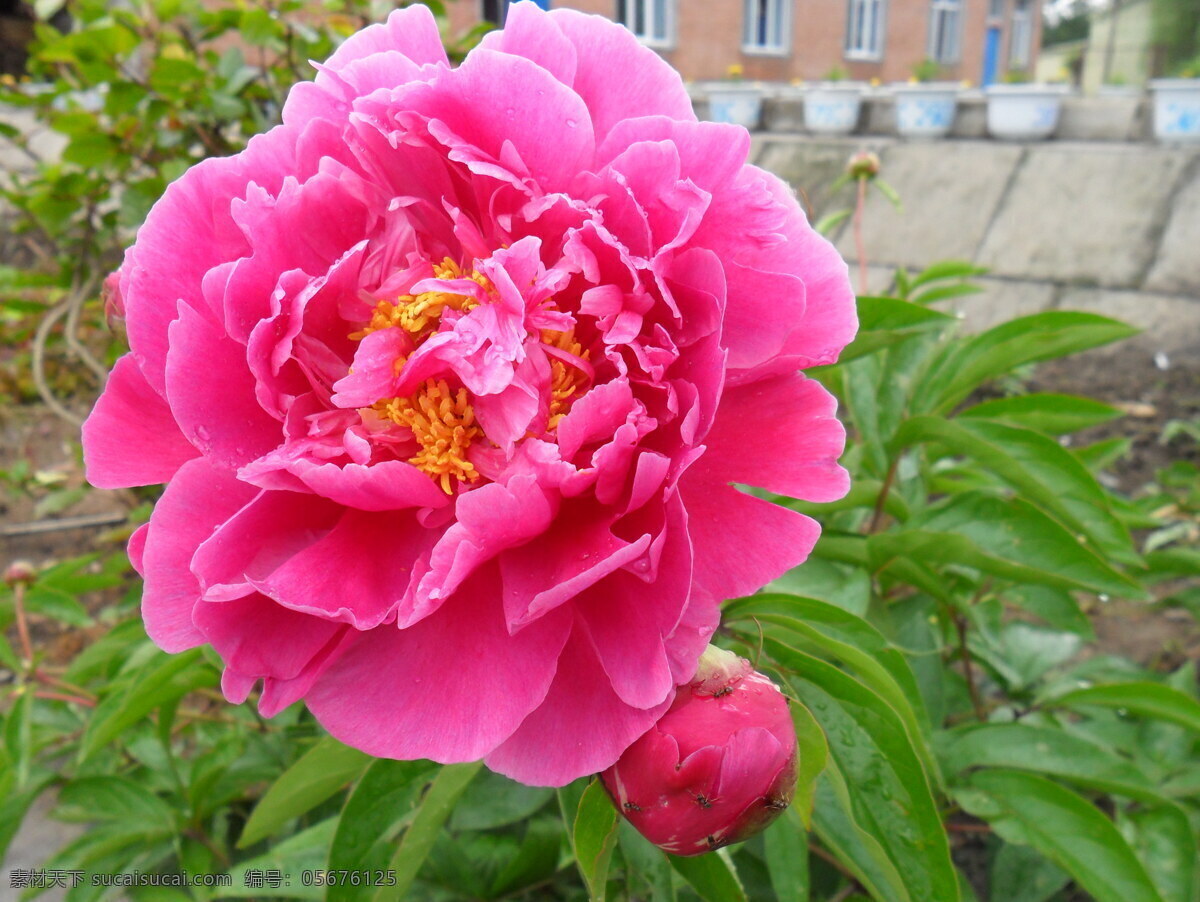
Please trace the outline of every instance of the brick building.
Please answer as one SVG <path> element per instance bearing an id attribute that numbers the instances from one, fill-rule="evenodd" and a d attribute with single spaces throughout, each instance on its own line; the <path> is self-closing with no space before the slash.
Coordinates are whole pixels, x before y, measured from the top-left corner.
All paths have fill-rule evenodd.
<path id="1" fill-rule="evenodd" d="M 818 80 L 837 67 L 856 80 L 906 81 L 920 62 L 928 58 L 941 65 L 941 77 L 981 84 L 997 81 L 1010 71 L 1032 72 L 1040 44 L 1042 0 L 522 0 L 578 9 L 624 22 L 690 80 L 721 79 L 730 65 L 741 65 L 747 78 L 773 81 Z M 453 26 L 464 29 L 484 18 L 500 22 L 511 0 L 448 0 L 447 9 Z"/>

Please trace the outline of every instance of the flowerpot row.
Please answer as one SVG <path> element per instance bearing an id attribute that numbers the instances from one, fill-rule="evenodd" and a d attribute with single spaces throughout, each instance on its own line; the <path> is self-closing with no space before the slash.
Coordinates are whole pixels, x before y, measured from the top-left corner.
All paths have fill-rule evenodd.
<path id="1" fill-rule="evenodd" d="M 1063 100 L 1070 92 L 1066 85 L 1028 84 L 991 85 L 985 89 L 987 134 L 1002 140 L 1040 140 L 1051 136 L 1057 128 Z M 954 82 L 898 84 L 886 90 L 895 103 L 895 130 L 902 136 L 914 138 L 935 138 L 947 135 L 954 124 L 961 86 Z M 803 98 L 803 123 L 806 130 L 822 135 L 846 135 L 857 129 L 867 85 L 854 82 L 832 82 L 803 86 L 788 86 L 776 90 L 780 97 Z M 1154 104 L 1154 134 L 1161 141 L 1200 142 L 1200 79 L 1170 79 L 1151 81 Z M 765 85 L 751 82 L 715 82 L 700 86 L 708 99 L 710 119 L 756 128 L 761 120 Z"/>

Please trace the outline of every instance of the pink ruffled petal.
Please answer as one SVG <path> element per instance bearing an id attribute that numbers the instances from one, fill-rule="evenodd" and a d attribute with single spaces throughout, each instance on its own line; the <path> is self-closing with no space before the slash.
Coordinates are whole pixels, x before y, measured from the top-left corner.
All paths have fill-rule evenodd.
<path id="1" fill-rule="evenodd" d="M 139 565 L 145 579 L 142 603 L 142 615 L 148 635 L 164 650 L 175 653 L 200 644 L 207 640 L 193 624 L 193 610 L 200 600 L 200 586 L 189 566 L 198 546 L 223 522 L 253 497 L 254 489 L 236 481 L 226 472 L 201 459 L 195 459 L 181 466 L 156 505 L 152 515 Z"/>
<path id="2" fill-rule="evenodd" d="M 515 3 L 509 7 L 505 17 L 504 29 L 486 34 L 479 45 L 485 49 L 498 51 L 531 60 L 547 71 L 564 85 L 571 86 L 575 77 L 577 57 L 575 47 L 559 30 L 552 17 L 548 17 L 534 4 L 522 5 Z"/>
<path id="3" fill-rule="evenodd" d="M 433 543 L 430 531 L 421 526 L 413 513 L 370 513 L 349 509 L 328 534 L 290 557 L 266 577 L 254 581 L 258 590 L 291 610 L 350 625 L 357 630 L 371 630 L 391 617 L 408 587 L 417 558 L 427 554 Z"/>
<path id="4" fill-rule="evenodd" d="M 588 107 L 597 140 L 602 140 L 613 127 L 622 120 L 645 116 L 662 115 L 675 120 L 696 121 L 692 104 L 680 77 L 657 53 L 641 44 L 628 29 L 605 20 L 568 9 L 556 9 L 549 14 L 552 21 L 575 46 L 577 57 L 576 73 L 572 86 Z M 619 90 L 614 90 L 613 73 L 621 73 Z"/>
<path id="5" fill-rule="evenodd" d="M 749 595 L 806 559 L 820 534 L 820 526 L 809 517 L 745 494 L 726 485 L 694 479 L 690 471 L 680 484 L 688 514 L 694 553 L 696 581 L 719 601 Z"/>
<path id="6" fill-rule="evenodd" d="M 528 716 L 508 739 L 484 759 L 489 768 L 527 785 L 561 786 L 583 775 L 599 772 L 611 766 L 631 743 L 650 728 L 670 705 L 674 695 L 673 691 L 659 704 L 647 709 L 636 708 L 623 703 L 613 690 L 597 656 L 584 636 L 574 631 L 560 657 L 552 686 L 539 707 Z"/>
<path id="7" fill-rule="evenodd" d="M 236 468 L 270 451 L 282 440 L 281 424 L 265 412 L 257 401 L 253 376 L 247 364 L 245 348 L 231 339 L 211 321 L 185 307 L 169 329 L 171 347 L 167 362 L 167 400 L 183 434 L 210 461 Z"/>
<path id="8" fill-rule="evenodd" d="M 337 640 L 347 626 L 289 610 L 260 595 L 222 602 L 201 602 L 194 611 L 195 625 L 231 669 L 248 677 L 296 678 L 328 645 Z"/>
<path id="9" fill-rule="evenodd" d="M 307 696 L 309 708 L 333 736 L 376 757 L 407 759 L 425 757 L 443 763 L 478 760 L 504 742 L 547 694 L 569 627 L 569 616 L 549 617 L 512 637 L 506 629 L 486 576 L 468 582 L 441 611 L 404 630 L 386 626 L 364 633 L 320 677 Z"/>
<path id="10" fill-rule="evenodd" d="M 184 463 L 198 455 L 197 450 L 182 434 L 167 403 L 148 383 L 131 355 L 127 354 L 118 360 L 110 375 L 104 391 L 82 428 L 86 477 L 93 486 L 106 489 L 158 484 L 168 481 Z"/>
<path id="11" fill-rule="evenodd" d="M 696 466 L 697 471 L 728 482 L 742 483 L 813 502 L 829 502 L 841 498 L 849 488 L 849 474 L 836 462 L 845 445 L 845 429 L 835 416 L 837 401 L 820 383 L 797 374 L 770 378 L 726 390 L 715 424 L 705 439 L 708 449 Z M 746 442 L 746 424 L 752 424 L 756 441 Z"/>

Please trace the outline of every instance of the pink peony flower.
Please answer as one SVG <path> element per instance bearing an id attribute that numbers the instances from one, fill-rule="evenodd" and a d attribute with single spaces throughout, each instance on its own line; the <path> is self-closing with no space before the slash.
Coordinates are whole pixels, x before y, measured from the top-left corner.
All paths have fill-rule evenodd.
<path id="1" fill-rule="evenodd" d="M 301 698 L 334 736 L 377 757 L 486 760 L 491 768 L 530 784 L 560 784 L 607 767 L 669 707 L 717 625 L 719 600 L 750 592 L 804 559 L 819 533 L 813 520 L 733 489 L 733 482 L 818 501 L 842 496 L 848 477 L 835 461 L 844 444 L 831 395 L 796 371 L 833 361 L 857 329 L 845 264 L 809 226 L 786 185 L 746 162 L 749 136 L 739 127 L 697 122 L 679 77 L 626 30 L 597 17 L 520 2 L 459 68 L 449 67 L 431 13 L 412 6 L 353 36 L 287 98 L 282 125 L 252 140 L 242 154 L 200 163 L 172 185 L 147 218 L 119 273 L 130 344 L 83 431 L 89 479 L 104 488 L 168 482 L 149 524 L 130 540 L 131 558 L 145 578 L 143 614 L 149 635 L 168 652 L 210 643 L 225 661 L 224 694 L 239 703 L 261 679 L 260 710 L 268 717 Z"/>
<path id="2" fill-rule="evenodd" d="M 647 839 L 669 852 L 689 857 L 746 839 L 762 830 L 785 810 L 794 795 L 797 763 L 797 741 L 787 702 L 775 684 L 739 656 L 710 646 L 703 656 L 694 682 L 678 693 L 670 709 L 658 723 L 628 748 L 617 763 L 602 774 L 602 781 L 620 811 Z"/>

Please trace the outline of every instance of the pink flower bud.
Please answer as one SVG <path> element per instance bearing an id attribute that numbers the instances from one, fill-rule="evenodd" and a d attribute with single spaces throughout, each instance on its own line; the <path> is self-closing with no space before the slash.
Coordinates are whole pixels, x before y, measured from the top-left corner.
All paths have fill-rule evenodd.
<path id="1" fill-rule="evenodd" d="M 787 807 L 794 793 L 797 761 L 796 737 L 787 702 L 777 686 L 745 660 L 731 653 L 708 646 L 692 684 L 682 687 L 668 712 L 624 753 L 617 763 L 600 776 L 621 813 L 651 842 L 674 855 L 698 855 L 746 839 L 761 831 Z"/>
<path id="2" fill-rule="evenodd" d="M 881 169 L 881 160 L 877 153 L 863 150 L 855 153 L 848 159 L 846 171 L 849 176 L 854 179 L 874 179 L 879 173 Z"/>
<path id="3" fill-rule="evenodd" d="M 19 584 L 31 584 L 36 580 L 37 572 L 33 565 L 26 561 L 14 561 L 5 569 L 3 577 L 5 584 L 12 586 Z"/>

